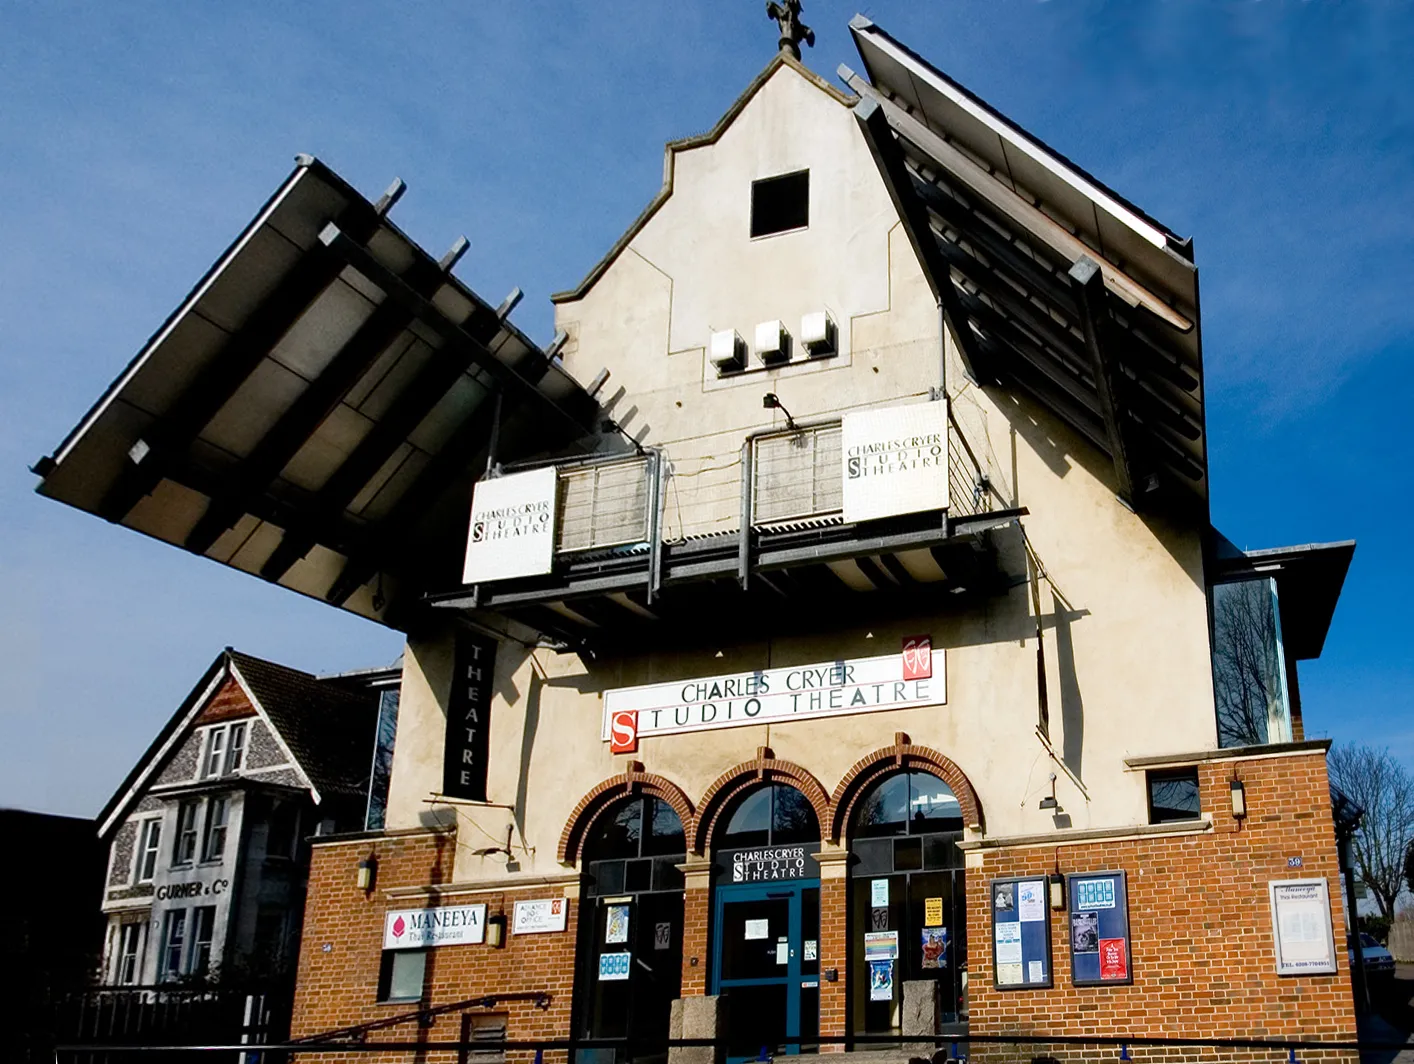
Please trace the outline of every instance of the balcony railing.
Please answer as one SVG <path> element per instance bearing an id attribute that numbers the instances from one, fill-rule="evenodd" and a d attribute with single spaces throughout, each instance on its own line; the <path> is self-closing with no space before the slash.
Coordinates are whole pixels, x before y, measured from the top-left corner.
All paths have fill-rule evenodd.
<path id="1" fill-rule="evenodd" d="M 796 525 L 838 524 L 842 519 L 841 423 L 833 421 L 751 438 L 743 451 L 707 454 L 683 461 L 681 472 L 671 467 L 664 478 L 663 537 L 670 543 L 739 531 L 743 504 L 749 506 L 751 527 L 768 530 Z M 556 550 L 559 555 L 646 546 L 654 539 L 658 498 L 656 463 L 652 455 L 562 466 L 558 470 L 558 528 Z M 949 515 L 957 518 L 989 512 L 1002 500 L 991 498 L 991 487 L 975 452 L 950 412 L 948 434 Z M 750 469 L 749 492 L 742 491 L 742 469 Z"/>

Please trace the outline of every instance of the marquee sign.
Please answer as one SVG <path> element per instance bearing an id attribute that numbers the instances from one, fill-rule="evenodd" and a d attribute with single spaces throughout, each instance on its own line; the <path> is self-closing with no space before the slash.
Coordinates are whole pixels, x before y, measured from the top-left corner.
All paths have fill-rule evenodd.
<path id="1" fill-rule="evenodd" d="M 903 653 L 605 690 L 602 736 L 615 754 L 633 752 L 641 738 L 704 730 L 946 704 L 945 651 L 932 648 L 929 637 L 916 635 L 905 641 Z"/>
<path id="2" fill-rule="evenodd" d="M 557 474 L 553 466 L 477 482 L 474 488 L 462 582 L 469 584 L 550 573 L 553 568 Z"/>
<path id="3" fill-rule="evenodd" d="M 849 523 L 948 507 L 947 403 L 936 401 L 847 413 L 842 417 L 841 452 L 843 486 L 843 518 Z"/>

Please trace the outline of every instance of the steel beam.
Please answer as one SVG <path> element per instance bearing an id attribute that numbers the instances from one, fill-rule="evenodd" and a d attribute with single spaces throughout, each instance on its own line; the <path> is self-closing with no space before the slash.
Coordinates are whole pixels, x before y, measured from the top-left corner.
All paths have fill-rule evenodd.
<path id="1" fill-rule="evenodd" d="M 995 384 L 996 378 L 987 365 L 980 346 L 961 307 L 951 276 L 950 266 L 941 252 L 928 220 L 927 211 L 915 192 L 913 181 L 880 103 L 867 95 L 854 108 L 855 117 L 924 274 L 954 336 L 968 376 L 980 384 Z"/>

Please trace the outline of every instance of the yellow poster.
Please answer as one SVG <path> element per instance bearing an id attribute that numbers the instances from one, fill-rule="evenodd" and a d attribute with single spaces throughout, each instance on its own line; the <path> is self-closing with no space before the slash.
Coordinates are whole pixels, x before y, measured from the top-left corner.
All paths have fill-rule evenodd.
<path id="1" fill-rule="evenodd" d="M 925 902 L 925 926 L 930 927 L 942 926 L 943 921 L 942 897 L 926 897 Z"/>

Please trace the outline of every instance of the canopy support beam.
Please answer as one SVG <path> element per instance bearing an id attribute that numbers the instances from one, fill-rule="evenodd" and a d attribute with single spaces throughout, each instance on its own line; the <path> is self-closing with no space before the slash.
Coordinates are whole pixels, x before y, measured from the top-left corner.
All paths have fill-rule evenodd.
<path id="1" fill-rule="evenodd" d="M 1107 313 L 1104 281 L 1099 265 L 1090 257 L 1080 257 L 1070 269 L 1069 276 L 1079 309 L 1086 347 L 1091 359 L 1100 415 L 1105 427 L 1116 476 L 1116 495 L 1128 506 L 1135 507 L 1139 501 L 1136 495 L 1137 476 L 1133 463 L 1133 455 L 1121 417 L 1118 393 L 1119 373 L 1112 348 L 1111 331 L 1104 326 Z"/>
<path id="2" fill-rule="evenodd" d="M 920 265 L 958 346 L 967 375 L 979 384 L 996 384 L 995 375 L 989 371 L 976 336 L 972 331 L 951 279 L 950 266 L 938 247 L 936 238 L 929 224 L 926 208 L 916 194 L 904 158 L 878 101 L 866 95 L 854 108 L 854 114 Z"/>

